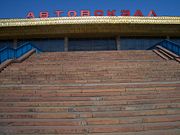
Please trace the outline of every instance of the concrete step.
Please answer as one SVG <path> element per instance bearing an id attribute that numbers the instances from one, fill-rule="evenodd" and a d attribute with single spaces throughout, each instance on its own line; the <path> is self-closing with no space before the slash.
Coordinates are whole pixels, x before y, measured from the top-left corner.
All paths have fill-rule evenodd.
<path id="1" fill-rule="evenodd" d="M 132 104 L 126 105 L 111 105 L 93 106 L 81 106 L 65 107 L 61 106 L 59 107 L 55 106 L 45 107 L 11 107 L 0 107 L 0 112 L 5 113 L 9 113 L 13 112 L 17 113 L 19 112 L 24 113 L 29 112 L 46 113 L 55 112 L 53 113 L 64 112 L 99 112 L 117 111 L 133 111 L 140 110 L 138 111 L 148 110 L 165 109 L 175 109 L 180 108 L 180 103 L 178 102 L 176 103 L 160 103 L 148 104 L 130 105 Z"/>
<path id="2" fill-rule="evenodd" d="M 174 61 L 165 61 L 151 51 L 110 51 L 108 52 L 84 52 L 46 53 L 31 56 L 28 60 L 20 64 L 13 64 L 4 70 L 0 75 L 0 134 L 5 135 L 26 135 L 30 134 L 37 135 L 53 135 L 57 134 L 64 135 L 120 135 L 179 135 L 180 131 L 180 81 L 180 65 Z"/>
<path id="3" fill-rule="evenodd" d="M 180 121 L 180 117 L 177 115 L 166 115 L 162 116 L 144 116 L 130 117 L 108 118 L 96 118 L 78 119 L 2 119 L 0 123 L 0 126 L 39 126 L 78 126 L 97 125 L 115 125 L 130 124 L 149 123 L 168 122 L 176 122 Z"/>
<path id="4" fill-rule="evenodd" d="M 0 131 L 3 134 L 13 134 L 11 133 L 18 134 L 58 134 L 75 134 L 100 133 L 121 133 L 136 132 L 157 130 L 161 130 L 166 129 L 166 130 L 171 129 L 175 129 L 177 130 L 180 126 L 179 122 L 168 122 L 164 123 L 152 123 L 146 124 L 148 123 L 142 124 L 132 124 L 116 125 L 112 125 L 104 126 L 106 125 L 86 126 L 46 126 L 25 126 L 7 127 L 1 128 Z"/>

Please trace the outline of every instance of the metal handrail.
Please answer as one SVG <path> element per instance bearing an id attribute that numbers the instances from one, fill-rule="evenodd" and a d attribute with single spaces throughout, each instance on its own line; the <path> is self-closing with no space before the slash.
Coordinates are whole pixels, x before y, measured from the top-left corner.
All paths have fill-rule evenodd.
<path id="1" fill-rule="evenodd" d="M 180 55 L 180 45 L 177 44 L 171 41 L 166 39 L 167 40 L 164 40 L 156 44 L 156 46 L 159 45 L 165 48 L 178 55 L 179 57 Z"/>
<path id="2" fill-rule="evenodd" d="M 33 49 L 35 49 L 37 53 L 40 52 L 41 52 L 40 49 L 31 44 L 31 43 L 28 42 L 23 44 L 22 45 L 15 49 L 9 47 L 5 47 L 0 50 L 0 64 L 4 62 L 9 59 L 17 59 L 19 58 L 28 52 Z"/>
<path id="3" fill-rule="evenodd" d="M 0 48 L 0 52 L 4 51 L 7 47 L 8 48 L 7 46 L 5 47 L 1 49 Z"/>

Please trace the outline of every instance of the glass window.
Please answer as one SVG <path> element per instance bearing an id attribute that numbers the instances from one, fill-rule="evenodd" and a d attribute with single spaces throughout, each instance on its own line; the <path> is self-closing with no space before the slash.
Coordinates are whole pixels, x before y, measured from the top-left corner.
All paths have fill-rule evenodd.
<path id="1" fill-rule="evenodd" d="M 143 37 L 137 38 L 125 37 L 120 39 L 121 50 L 146 50 L 153 46 L 157 43 L 163 40 L 164 39 L 166 38 L 149 38 Z"/>
<path id="2" fill-rule="evenodd" d="M 18 46 L 19 46 L 26 42 L 30 42 L 31 43 L 37 47 L 44 52 L 63 52 L 64 50 L 64 39 L 35 39 L 33 40 L 22 40 L 18 41 Z"/>
<path id="3" fill-rule="evenodd" d="M 95 51 L 110 50 L 117 50 L 116 43 L 115 39 L 107 38 L 103 38 L 105 39 L 69 39 L 69 51 Z"/>
<path id="4" fill-rule="evenodd" d="M 180 38 L 173 38 L 171 39 L 170 37 L 170 40 L 174 42 L 179 45 L 180 45 Z"/>
<path id="5" fill-rule="evenodd" d="M 12 47 L 13 49 L 13 41 L 11 40 L 3 40 L 1 41 L 0 42 L 0 49 L 4 48 L 5 47 Z"/>

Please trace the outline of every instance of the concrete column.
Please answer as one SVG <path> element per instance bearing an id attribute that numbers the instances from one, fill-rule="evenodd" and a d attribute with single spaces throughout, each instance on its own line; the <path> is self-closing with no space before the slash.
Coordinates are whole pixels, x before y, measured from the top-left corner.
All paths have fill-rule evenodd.
<path id="1" fill-rule="evenodd" d="M 13 42 L 13 48 L 17 48 L 17 39 L 14 39 Z"/>
<path id="2" fill-rule="evenodd" d="M 68 37 L 65 37 L 64 40 L 64 51 L 67 52 L 68 50 Z"/>
<path id="3" fill-rule="evenodd" d="M 120 36 L 117 36 L 116 39 L 117 50 L 121 50 L 120 40 Z"/>

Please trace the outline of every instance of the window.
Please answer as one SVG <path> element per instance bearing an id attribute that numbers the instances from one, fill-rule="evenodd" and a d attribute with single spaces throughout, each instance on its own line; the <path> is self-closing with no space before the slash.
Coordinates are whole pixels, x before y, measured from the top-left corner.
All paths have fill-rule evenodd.
<path id="1" fill-rule="evenodd" d="M 115 39 L 108 38 L 104 38 L 102 39 L 69 39 L 69 51 L 95 51 L 110 50 L 117 50 L 116 43 Z"/>

